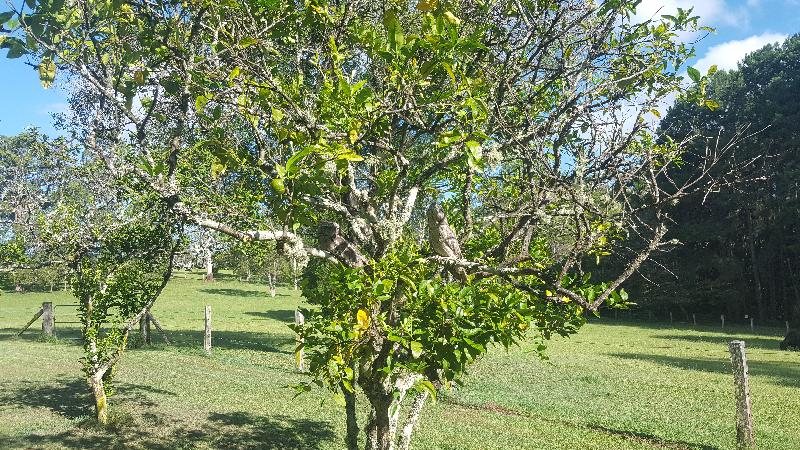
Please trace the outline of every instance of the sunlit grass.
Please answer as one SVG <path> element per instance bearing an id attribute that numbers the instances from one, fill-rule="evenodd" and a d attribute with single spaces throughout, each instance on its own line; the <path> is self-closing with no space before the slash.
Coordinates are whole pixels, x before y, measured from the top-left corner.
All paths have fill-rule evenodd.
<path id="1" fill-rule="evenodd" d="M 92 425 L 89 393 L 80 375 L 77 324 L 57 323 L 58 342 L 40 342 L 38 322 L 20 339 L 15 334 L 45 300 L 63 304 L 74 302 L 65 292 L 0 295 L 0 448 L 343 448 L 344 427 L 341 408 L 320 391 L 293 398 L 294 391 L 286 387 L 304 378 L 293 371 L 293 336 L 287 325 L 301 299 L 297 292 L 283 287 L 273 299 L 265 286 L 231 281 L 204 283 L 196 275 L 185 275 L 173 281 L 153 310 L 175 344 L 167 348 L 153 330 L 153 347 L 130 349 L 122 361 L 111 406 L 114 419 L 109 430 Z M 525 346 L 506 352 L 498 348 L 472 368 L 465 387 L 446 395 L 427 408 L 415 444 L 417 449 L 503 449 L 507 448 L 550 449 L 734 448 L 733 391 L 726 342 L 734 336 L 747 340 L 757 439 L 761 449 L 797 449 L 800 435 L 800 354 L 777 351 L 780 329 L 766 329 L 760 335 L 733 329 L 722 333 L 707 327 L 696 331 L 683 324 L 674 328 L 610 321 L 590 324 L 570 339 L 554 340 L 549 349 L 550 361 L 541 361 Z M 203 307 L 211 304 L 214 352 L 208 357 L 202 350 Z M 57 321 L 74 321 L 74 309 L 56 306 Z"/>

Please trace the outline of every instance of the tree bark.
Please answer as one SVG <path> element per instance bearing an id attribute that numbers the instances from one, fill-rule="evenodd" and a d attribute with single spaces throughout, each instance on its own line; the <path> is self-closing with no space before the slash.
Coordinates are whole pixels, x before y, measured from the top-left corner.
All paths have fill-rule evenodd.
<path id="1" fill-rule="evenodd" d="M 358 439 L 360 431 L 358 426 L 357 419 L 356 398 L 355 393 L 349 391 L 343 387 L 342 390 L 345 399 L 346 421 L 346 428 L 347 432 L 346 439 L 346 443 L 348 450 L 358 450 Z"/>
<path id="2" fill-rule="evenodd" d="M 100 424 L 105 425 L 108 423 L 108 419 L 107 398 L 104 384 L 102 379 L 103 375 L 102 373 L 97 373 L 90 377 L 88 381 L 93 393 L 95 401 L 96 418 Z"/>
<path id="3" fill-rule="evenodd" d="M 752 211 L 748 211 L 747 216 L 747 237 L 748 253 L 750 254 L 752 274 L 754 282 L 754 291 L 759 320 L 764 321 L 764 309 L 762 293 L 762 284 L 759 272 L 758 260 L 755 248 L 755 234 L 752 215 Z"/>
<path id="4" fill-rule="evenodd" d="M 142 345 L 151 345 L 150 329 L 150 325 L 149 314 L 145 313 L 140 320 L 140 334 L 142 342 Z"/>
<path id="5" fill-rule="evenodd" d="M 211 282 L 214 281 L 213 268 L 213 262 L 212 253 L 210 249 L 206 249 L 205 260 L 206 273 L 203 279 L 207 282 Z"/>
<path id="6" fill-rule="evenodd" d="M 366 450 L 390 450 L 392 445 L 394 436 L 391 435 L 390 416 L 390 410 L 393 400 L 392 394 L 379 383 L 376 385 L 370 385 L 364 386 L 364 391 L 370 403 L 372 411 L 371 419 L 368 425 Z"/>
<path id="7" fill-rule="evenodd" d="M 398 449 L 401 450 L 409 450 L 411 445 L 411 437 L 420 416 L 425 403 L 429 395 L 428 390 L 417 394 L 409 408 L 407 418 L 401 433 Z"/>
<path id="8" fill-rule="evenodd" d="M 736 405 L 736 416 L 737 448 L 741 450 L 746 450 L 755 449 L 755 443 L 753 427 L 752 408 L 749 389 L 749 374 L 744 341 L 730 341 L 729 348 L 734 378 Z"/>

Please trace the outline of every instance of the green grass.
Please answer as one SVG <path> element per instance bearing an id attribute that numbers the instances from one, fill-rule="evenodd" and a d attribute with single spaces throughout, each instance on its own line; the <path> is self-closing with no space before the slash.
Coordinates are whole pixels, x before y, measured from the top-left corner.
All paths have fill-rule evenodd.
<path id="1" fill-rule="evenodd" d="M 277 298 L 270 298 L 264 286 L 230 281 L 204 283 L 192 275 L 172 281 L 153 311 L 176 345 L 165 347 L 154 330 L 154 346 L 127 351 L 116 379 L 117 393 L 111 398 L 112 426 L 103 430 L 92 424 L 89 391 L 80 376 L 77 324 L 57 323 L 58 341 L 41 341 L 38 322 L 20 339 L 15 335 L 43 302 L 73 303 L 66 293 L 6 293 L 0 297 L 0 448 L 73 448 L 77 449 L 136 448 L 161 449 L 190 448 L 274 448 L 278 449 L 343 448 L 343 410 L 320 391 L 293 398 L 294 392 L 286 386 L 304 379 L 293 371 L 293 335 L 286 326 L 301 300 L 292 289 L 279 289 Z M 606 320 L 588 325 L 570 339 L 554 339 L 549 348 L 550 361 L 540 361 L 527 345 L 507 352 L 497 349 L 474 365 L 465 386 L 427 407 L 414 444 L 416 449 L 734 449 L 733 391 L 726 342 L 736 336 L 747 341 L 757 440 L 761 449 L 797 449 L 800 439 L 800 353 L 778 352 L 780 330 L 768 329 L 766 334 L 750 334 L 742 329 L 720 330 L 646 325 Z M 213 354 L 207 357 L 202 350 L 203 305 L 213 306 Z M 57 321 L 75 320 L 73 311 L 66 306 L 56 306 Z"/>

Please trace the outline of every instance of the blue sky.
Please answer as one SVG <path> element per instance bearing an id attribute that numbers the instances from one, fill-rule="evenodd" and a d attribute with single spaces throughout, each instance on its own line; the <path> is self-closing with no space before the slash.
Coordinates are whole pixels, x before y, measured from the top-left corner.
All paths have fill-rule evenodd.
<path id="1" fill-rule="evenodd" d="M 667 14 L 679 7 L 684 8 L 694 7 L 696 13 L 702 17 L 705 24 L 716 28 L 717 32 L 701 40 L 697 46 L 698 57 L 694 63 L 702 72 L 715 63 L 721 69 L 732 69 L 744 55 L 768 43 L 780 41 L 789 35 L 800 32 L 800 0 L 643 0 L 639 8 L 639 18 L 648 18 L 658 14 Z M 0 109 L 0 135 L 19 134 L 25 127 L 36 126 L 52 136 L 57 133 L 52 124 L 51 113 L 66 110 L 66 94 L 58 85 L 48 90 L 43 89 L 39 83 L 37 74 L 31 67 L 26 65 L 24 58 L 9 60 L 2 55 L 0 59 L 0 83 L 3 103 Z"/>

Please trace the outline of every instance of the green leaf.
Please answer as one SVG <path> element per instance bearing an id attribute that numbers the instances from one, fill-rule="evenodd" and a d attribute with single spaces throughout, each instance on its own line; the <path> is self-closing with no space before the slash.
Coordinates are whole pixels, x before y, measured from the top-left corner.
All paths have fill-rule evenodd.
<path id="1" fill-rule="evenodd" d="M 20 57 L 26 54 L 27 50 L 24 45 L 20 42 L 14 42 L 11 46 L 6 56 L 10 59 L 15 59 Z"/>
<path id="2" fill-rule="evenodd" d="M 421 380 L 417 385 L 417 389 L 418 391 L 427 390 L 435 401 L 436 397 L 437 393 L 434 385 L 428 380 Z"/>
<path id="3" fill-rule="evenodd" d="M 203 114 L 205 109 L 205 107 L 209 101 L 208 97 L 204 95 L 201 95 L 196 98 L 195 105 L 196 110 L 198 114 Z"/>
<path id="4" fill-rule="evenodd" d="M 417 341 L 413 341 L 410 343 L 410 347 L 412 354 L 413 358 L 419 358 L 423 352 L 423 344 Z"/>
<path id="5" fill-rule="evenodd" d="M 451 11 L 445 11 L 443 15 L 446 20 L 450 23 L 454 25 L 458 25 L 461 23 L 461 19 L 460 19 L 454 15 Z"/>
<path id="6" fill-rule="evenodd" d="M 384 16 L 384 25 L 387 31 L 390 49 L 395 50 L 402 48 L 405 42 L 403 32 L 399 21 L 395 13 L 390 10 Z"/>
<path id="7" fill-rule="evenodd" d="M 38 66 L 38 70 L 41 84 L 43 88 L 47 89 L 51 87 L 55 79 L 56 71 L 56 66 L 51 58 L 43 58 Z"/>
<path id="8" fill-rule="evenodd" d="M 6 11 L 8 12 L 4 12 L 0 13 L 0 24 L 3 24 L 10 20 L 14 15 L 14 11 Z"/>
<path id="9" fill-rule="evenodd" d="M 700 71 L 695 68 L 690 66 L 687 68 L 687 72 L 691 80 L 695 82 L 696 83 L 700 81 L 702 77 Z"/>
<path id="10" fill-rule="evenodd" d="M 282 194 L 285 192 L 285 186 L 284 182 L 282 178 L 273 178 L 271 182 L 271 186 L 273 190 L 277 193 Z"/>
<path id="11" fill-rule="evenodd" d="M 251 46 L 257 43 L 259 41 L 258 40 L 252 37 L 245 37 L 239 41 L 239 47 L 243 49 Z"/>
<path id="12" fill-rule="evenodd" d="M 715 101 L 710 99 L 706 99 L 704 103 L 705 107 L 712 111 L 714 111 L 720 107 L 720 105 Z"/>
<path id="13" fill-rule="evenodd" d="M 468 165 L 473 169 L 479 169 L 481 165 L 482 159 L 482 149 L 481 144 L 475 141 L 467 141 L 465 145 L 468 151 Z"/>
<path id="14" fill-rule="evenodd" d="M 717 65 L 713 65 L 709 67 L 707 74 L 707 76 L 711 76 L 712 75 L 718 71 L 718 67 Z"/>

